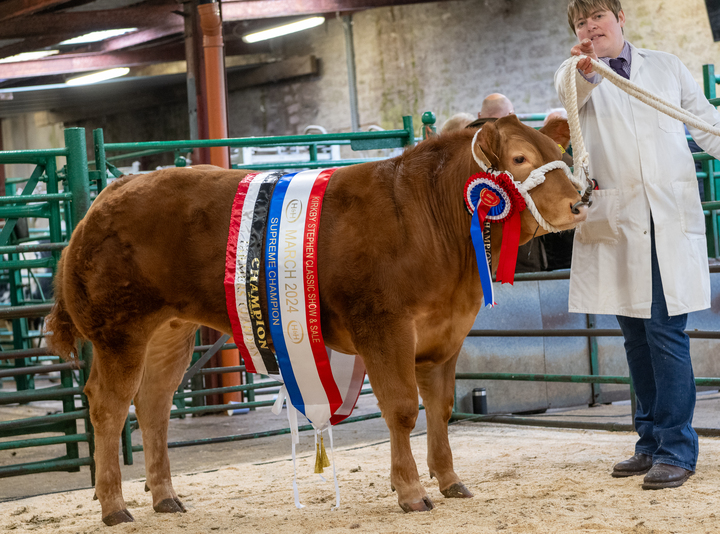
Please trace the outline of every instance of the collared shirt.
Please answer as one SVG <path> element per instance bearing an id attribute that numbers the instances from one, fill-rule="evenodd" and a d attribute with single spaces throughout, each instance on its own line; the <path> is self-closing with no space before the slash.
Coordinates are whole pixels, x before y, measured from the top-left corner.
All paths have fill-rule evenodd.
<path id="1" fill-rule="evenodd" d="M 623 70 L 629 78 L 631 70 L 631 61 L 632 59 L 630 46 L 627 41 L 624 41 L 624 45 L 620 55 L 617 56 L 617 59 L 624 59 Z M 579 71 L 587 81 L 594 84 L 599 83 L 600 79 L 600 75 L 594 71 L 590 76 L 586 76 L 580 69 Z M 599 57 L 598 59 L 610 67 L 610 57 Z"/>

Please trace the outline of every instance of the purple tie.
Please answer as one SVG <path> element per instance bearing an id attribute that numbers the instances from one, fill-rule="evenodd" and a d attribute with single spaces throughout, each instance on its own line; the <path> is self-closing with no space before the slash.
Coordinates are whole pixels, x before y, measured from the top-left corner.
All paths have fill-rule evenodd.
<path id="1" fill-rule="evenodd" d="M 629 75 L 623 68 L 625 60 L 618 58 L 610 59 L 609 62 L 610 67 L 618 74 L 624 78 L 629 79 Z"/>

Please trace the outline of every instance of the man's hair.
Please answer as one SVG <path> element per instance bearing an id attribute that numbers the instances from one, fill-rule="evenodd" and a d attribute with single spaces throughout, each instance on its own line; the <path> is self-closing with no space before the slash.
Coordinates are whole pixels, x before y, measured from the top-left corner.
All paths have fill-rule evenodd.
<path id="1" fill-rule="evenodd" d="M 623 9 L 619 0 L 571 0 L 568 5 L 567 12 L 569 25 L 575 34 L 575 20 L 584 16 L 588 16 L 600 10 L 608 10 L 614 13 L 616 20 L 619 20 L 619 12 Z"/>
<path id="2" fill-rule="evenodd" d="M 475 120 L 475 117 L 468 113 L 462 112 L 454 115 L 444 123 L 441 129 L 441 133 L 445 133 L 449 132 L 463 129 Z"/>

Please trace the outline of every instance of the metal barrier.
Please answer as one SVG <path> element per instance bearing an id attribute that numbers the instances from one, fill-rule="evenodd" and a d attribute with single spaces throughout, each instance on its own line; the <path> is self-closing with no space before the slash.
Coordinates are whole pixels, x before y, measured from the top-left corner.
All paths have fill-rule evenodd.
<path id="1" fill-rule="evenodd" d="M 168 152 L 175 152 L 175 166 L 185 166 L 185 159 L 181 154 L 186 154 L 197 148 L 224 147 L 235 148 L 273 146 L 308 146 L 310 155 L 310 161 L 274 163 L 270 164 L 241 165 L 242 169 L 255 170 L 286 168 L 311 168 L 345 166 L 374 160 L 370 159 L 317 160 L 317 149 L 318 145 L 349 144 L 353 151 L 407 147 L 412 145 L 415 141 L 412 116 L 403 116 L 403 129 L 366 132 L 350 132 L 342 133 L 240 138 L 231 138 L 219 140 L 204 140 L 130 143 L 104 143 L 102 128 L 94 130 L 95 166 L 98 173 L 102 174 L 99 170 L 105 167 L 115 176 L 119 176 L 119 170 L 109 161 L 117 161 L 124 158 Z M 107 157 L 105 152 L 125 152 L 129 152 L 120 156 Z"/>
<path id="2" fill-rule="evenodd" d="M 66 149 L 0 152 L 0 163 L 34 163 L 37 167 L 29 179 L 14 180 L 25 183 L 22 194 L 0 197 L 0 217 L 7 219 L 0 236 L 0 253 L 5 254 L 0 261 L 0 272 L 8 272 L 13 295 L 12 306 L 0 308 L 0 319 L 13 320 L 13 350 L 0 352 L 0 379 L 16 380 L 17 392 L 0 393 L 0 404 L 26 403 L 44 400 L 62 401 L 63 413 L 0 422 L 0 438 L 40 433 L 60 433 L 64 435 L 4 441 L 0 441 L 0 450 L 64 444 L 67 452 L 65 456 L 44 461 L 4 466 L 0 467 L 0 477 L 52 471 L 78 471 L 81 465 L 90 465 L 91 480 L 94 485 L 93 436 L 87 400 L 82 391 L 92 364 L 92 347 L 88 344 L 78 347 L 79 363 L 54 363 L 59 359 L 44 348 L 30 346 L 31 341 L 27 326 L 28 317 L 44 317 L 50 311 L 51 303 L 38 304 L 22 300 L 20 273 L 22 269 L 51 268 L 53 275 L 62 250 L 67 244 L 72 231 L 89 208 L 92 193 L 101 191 L 107 186 L 108 175 L 118 177 L 122 174 L 111 162 L 125 158 L 171 151 L 175 154 L 176 166 L 185 166 L 183 155 L 195 148 L 219 146 L 237 147 L 309 145 L 311 162 L 282 163 L 289 168 L 306 168 L 348 165 L 369 160 L 317 160 L 317 146 L 336 143 L 349 144 L 353 150 L 396 148 L 412 145 L 415 141 L 411 117 L 403 117 L 403 129 L 385 131 L 237 139 L 105 144 L 101 128 L 93 132 L 94 169 L 89 169 L 83 128 L 65 129 Z M 274 401 L 255 401 L 256 393 L 274 394 L 279 383 L 274 381 L 255 382 L 253 374 L 246 374 L 246 384 L 220 388 L 203 388 L 202 375 L 245 371 L 244 365 L 228 368 L 199 369 L 190 386 L 184 381 L 174 398 L 176 409 L 172 410 L 171 418 L 272 405 Z M 49 219 L 49 243 L 8 243 L 17 219 L 22 217 L 45 217 Z M 133 464 L 133 452 L 141 451 L 143 446 L 132 446 L 131 434 L 138 424 L 134 414 L 129 414 L 121 439 L 125 465 Z M 209 395 L 243 391 L 247 396 L 247 402 L 207 406 L 194 400 Z M 169 447 L 177 447 L 247 439 L 288 432 L 283 430 L 172 443 Z M 38 373 L 60 372 L 61 385 L 35 389 L 32 378 Z M 220 350 L 233 349 L 236 345 L 221 342 L 211 346 L 196 346 L 193 363 Z M 24 260 L 19 255 L 33 251 L 50 251 L 50 258 Z M 379 417 L 377 413 L 347 418 L 344 423 Z M 47 182 L 47 194 L 33 194 L 39 181 Z M 89 456 L 80 457 L 78 443 L 88 442 Z M 67 157 L 67 166 L 59 172 L 56 157 Z M 107 152 L 132 151 L 118 156 L 106 157 Z M 84 431 L 78 432 L 77 419 L 84 419 Z M 48 365 L 38 365 L 40 358 L 54 360 Z M 15 366 L 9 367 L 1 363 L 15 359 Z M 372 393 L 366 387 L 360 394 Z M 268 165 L 254 165 L 258 170 Z M 62 193 L 59 186 L 64 179 Z"/>
<path id="3" fill-rule="evenodd" d="M 352 164 L 358 160 L 334 160 L 312 161 L 313 146 L 338 142 L 347 143 L 355 150 L 395 148 L 413 144 L 414 137 L 411 117 L 403 117 L 403 130 L 258 138 L 132 143 L 104 143 L 102 130 L 94 130 L 95 170 L 89 170 L 84 143 L 84 131 L 78 128 L 66 130 L 66 149 L 0 153 L 0 163 L 36 163 L 38 167 L 20 196 L 0 198 L 0 215 L 7 219 L 6 227 L 19 217 L 47 217 L 51 219 L 50 243 L 37 245 L 5 244 L 12 229 L 0 232 L 0 252 L 11 255 L 0 262 L 0 270 L 7 270 L 13 277 L 18 270 L 36 267 L 55 267 L 61 250 L 67 243 L 71 231 L 90 206 L 91 180 L 99 192 L 107 185 L 108 174 L 118 177 L 121 173 L 111 162 L 124 158 L 170 151 L 176 154 L 176 165 L 183 166 L 182 154 L 197 148 L 224 146 L 233 147 L 287 145 L 305 145 L 310 147 L 311 162 L 294 162 L 290 168 L 301 167 L 306 168 Z M 45 349 L 29 347 L 27 331 L 22 328 L 22 319 L 32 315 L 41 316 L 49 311 L 50 305 L 29 306 L 18 300 L 17 304 L 0 311 L 0 317 L 19 321 L 14 342 L 22 341 L 22 346 L 0 354 L 0 361 L 16 359 L 14 368 L 0 368 L 0 377 L 18 379 L 18 392 L 0 395 L 0 405 L 46 399 L 54 399 L 63 401 L 63 413 L 0 423 L 0 438 L 40 432 L 59 432 L 65 435 L 0 442 L 0 450 L 65 443 L 67 450 L 66 456 L 42 462 L 0 467 L 0 477 L 57 470 L 77 471 L 81 465 L 89 465 L 94 484 L 93 437 L 87 402 L 82 392 L 92 361 L 92 351 L 89 345 L 79 347 L 80 362 L 74 387 L 72 365 L 61 363 L 35 368 L 27 359 L 51 356 Z M 255 401 L 255 392 L 272 393 L 278 382 L 256 382 L 248 373 L 246 385 L 205 389 L 196 381 L 192 387 L 181 386 L 174 399 L 177 408 L 170 413 L 173 417 L 271 405 L 273 401 Z M 457 374 L 457 379 L 533 380 L 602 383 L 629 383 L 628 377 L 534 375 L 526 376 L 505 373 Z M 590 345 L 597 335 L 616 335 L 602 330 L 587 330 L 562 332 L 474 331 L 470 335 L 588 336 Z M 61 387 L 25 392 L 19 385 L 36 374 L 50 369 L 62 373 Z M 209 406 L 193 405 L 193 399 L 210 394 L 237 392 L 247 393 L 248 402 Z M 283 430 L 170 443 L 170 448 L 240 440 L 288 432 Z M 132 446 L 131 433 L 137 426 L 137 418 L 130 414 L 121 437 L 125 464 L 133 464 L 132 454 L 142 450 L 142 446 Z M 702 204 L 712 215 L 710 219 L 717 226 L 716 212 L 720 207 L 714 196 L 714 180 L 707 180 L 712 201 Z M 56 157 L 67 157 L 64 191 L 59 193 L 57 173 Z M 51 258 L 39 260 L 22 260 L 18 255 L 29 250 L 46 250 L 51 252 Z M 216 346 L 196 346 L 195 363 L 209 351 L 232 349 L 234 345 L 221 343 Z M 212 373 L 245 372 L 244 365 L 231 368 L 200 369 L 196 376 Z M 48 194 L 28 196 L 44 174 L 48 182 Z M 435 117 L 427 114 L 423 116 L 423 136 L 432 135 Z M 701 154 L 694 157 L 707 165 L 707 176 L 716 177 L 710 156 Z M 87 441 L 90 456 L 80 458 L 77 445 Z M 697 379 L 699 385 L 720 385 L 720 379 Z M 452 419 L 479 418 L 476 414 L 456 413 Z M 379 413 L 345 419 L 348 422 L 377 417 Z M 66 204 L 65 215 L 66 231 L 63 237 L 61 203 Z M 77 432 L 76 419 L 84 419 L 85 432 Z M 119 156 L 107 157 L 106 152 L 127 152 Z M 549 278 L 558 278 L 557 273 L 546 273 Z M 80 400 L 81 408 L 75 409 L 75 400 Z M 259 169 L 268 167 L 262 164 L 253 167 Z M 596 358 L 592 371 L 598 369 Z M 713 251 L 718 251 L 716 238 Z M 498 415 L 489 417 L 499 422 Z"/>
<path id="4" fill-rule="evenodd" d="M 37 304 L 26 299 L 22 290 L 22 272 L 46 267 L 54 274 L 61 250 L 65 247 L 74 227 L 88 209 L 90 201 L 84 130 L 77 128 L 65 129 L 65 149 L 0 152 L 0 164 L 15 163 L 34 164 L 35 168 L 19 195 L 0 197 L 0 217 L 6 220 L 0 236 L 0 271 L 7 273 L 10 289 L 11 305 L 0 308 L 0 319 L 12 321 L 13 349 L 0 352 L 0 378 L 11 378 L 15 380 L 17 392 L 0 392 L 0 405 L 46 400 L 61 401 L 62 413 L 0 422 L 0 437 L 28 436 L 34 434 L 63 434 L 59 436 L 28 438 L 0 442 L 0 450 L 64 444 L 66 455 L 44 461 L 0 467 L 0 477 L 49 471 L 78 471 L 81 465 L 92 465 L 93 442 L 86 399 L 82 393 L 90 364 L 82 352 L 77 365 L 70 363 L 53 363 L 39 366 L 40 358 L 58 360 L 45 348 L 32 346 L 34 336 L 29 335 L 28 318 L 41 317 L 48 313 L 51 304 Z M 47 243 L 27 244 L 17 242 L 12 235 L 18 219 L 27 217 L 48 219 Z M 37 374 L 57 371 L 60 375 L 60 385 L 36 389 L 34 379 Z M 46 258 L 24 259 L 24 253 L 39 251 L 51 252 Z M 78 443 L 88 442 L 90 454 L 81 458 Z M 33 194 L 41 181 L 46 184 L 46 193 Z M 67 158 L 67 165 L 60 171 L 56 160 L 60 157 Z M 77 425 L 79 419 L 84 420 L 85 430 L 80 432 Z M 80 401 L 80 407 L 75 407 L 76 396 Z M 64 181 L 63 193 L 59 185 Z"/>
<path id="5" fill-rule="evenodd" d="M 404 116 L 403 129 L 368 132 L 355 132 L 328 134 L 240 138 L 212 140 L 126 143 L 105 143 L 102 130 L 94 130 L 95 158 L 96 171 L 91 171 L 91 176 L 99 180 L 98 187 L 104 187 L 103 165 L 112 175 L 118 176 L 118 170 L 110 162 L 124 158 L 170 151 L 175 152 L 176 166 L 184 166 L 185 162 L 182 154 L 191 152 L 195 148 L 224 146 L 232 147 L 293 146 L 309 146 L 310 161 L 247 165 L 242 165 L 243 169 L 253 170 L 334 167 L 372 161 L 367 159 L 317 160 L 317 146 L 337 143 L 348 144 L 354 150 L 367 150 L 405 147 L 415 143 L 412 117 Z M 244 385 L 204 389 L 197 380 L 191 387 L 178 392 L 173 399 L 177 408 L 171 411 L 171 417 L 182 417 L 188 414 L 205 414 L 245 408 L 253 409 L 257 407 L 272 405 L 274 401 L 254 401 L 257 390 L 280 385 L 279 381 L 254 383 L 252 374 L 246 373 Z M 241 392 L 248 394 L 248 402 L 205 406 L 201 404 L 188 406 L 196 398 L 208 395 Z M 136 418 L 132 413 L 126 421 L 122 439 L 124 460 L 127 466 L 133 463 L 132 452 L 142 451 L 142 445 L 131 445 L 131 433 L 139 427 Z M 247 434 L 174 443 L 173 447 L 194 445 L 203 443 L 249 439 Z M 232 344 L 216 343 L 201 356 L 197 352 L 191 363 L 191 369 L 195 367 L 199 360 L 207 361 L 214 352 L 235 348 Z M 244 365 L 236 368 L 216 368 L 213 373 L 221 374 L 227 372 L 245 372 Z M 347 418 L 344 422 L 351 422 L 379 416 L 379 414 Z M 106 152 L 131 151 L 121 156 L 107 157 Z M 272 435 L 275 433 L 257 433 L 248 436 Z M 372 392 L 368 388 L 360 394 Z M 184 383 L 192 377 L 186 375 Z M 197 373 L 210 374 L 207 370 Z"/>
<path id="6" fill-rule="evenodd" d="M 588 329 L 555 329 L 519 330 L 515 329 L 499 330 L 471 330 L 467 337 L 584 337 L 588 339 L 591 375 L 565 375 L 534 373 L 456 373 L 455 380 L 496 380 L 546 382 L 585 383 L 592 385 L 592 400 L 599 402 L 598 384 L 626 384 L 630 386 L 631 407 L 630 412 L 634 422 L 635 400 L 630 376 L 615 376 L 599 375 L 597 338 L 605 336 L 622 337 L 620 329 L 602 329 L 594 328 L 595 316 L 588 313 L 586 322 Z M 473 420 L 500 423 L 543 426 L 551 427 L 625 431 L 634 431 L 634 426 L 615 423 L 585 423 L 561 421 L 552 421 L 507 415 L 501 415 L 465 413 L 455 411 L 458 404 L 456 400 L 451 420 Z M 514 281 L 569 280 L 569 270 L 541 273 L 517 273 Z M 686 330 L 690 338 L 720 340 L 720 331 Z M 708 377 L 695 377 L 696 386 L 708 386 L 720 388 L 720 378 Z M 696 428 L 697 434 L 705 436 L 720 436 L 720 429 L 710 428 Z M 711 265 L 710 273 L 720 273 L 720 265 Z M 703 208 L 709 204 L 720 208 L 720 202 L 703 203 Z"/>

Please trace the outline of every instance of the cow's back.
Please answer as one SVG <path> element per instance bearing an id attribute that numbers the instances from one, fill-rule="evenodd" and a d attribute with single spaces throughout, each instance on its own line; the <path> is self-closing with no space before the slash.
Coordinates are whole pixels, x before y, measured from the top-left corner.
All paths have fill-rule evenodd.
<path id="1" fill-rule="evenodd" d="M 99 328 L 108 322 L 126 322 L 134 318 L 168 310 L 168 314 L 204 323 L 223 330 L 228 324 L 223 285 L 226 247 L 231 208 L 238 184 L 247 171 L 229 171 L 186 168 L 162 170 L 147 174 L 125 177 L 113 183 L 99 195 L 77 228 L 63 257 L 65 277 L 63 281 L 66 295 L 76 295 L 78 302 L 68 302 L 70 312 L 81 331 Z"/>

